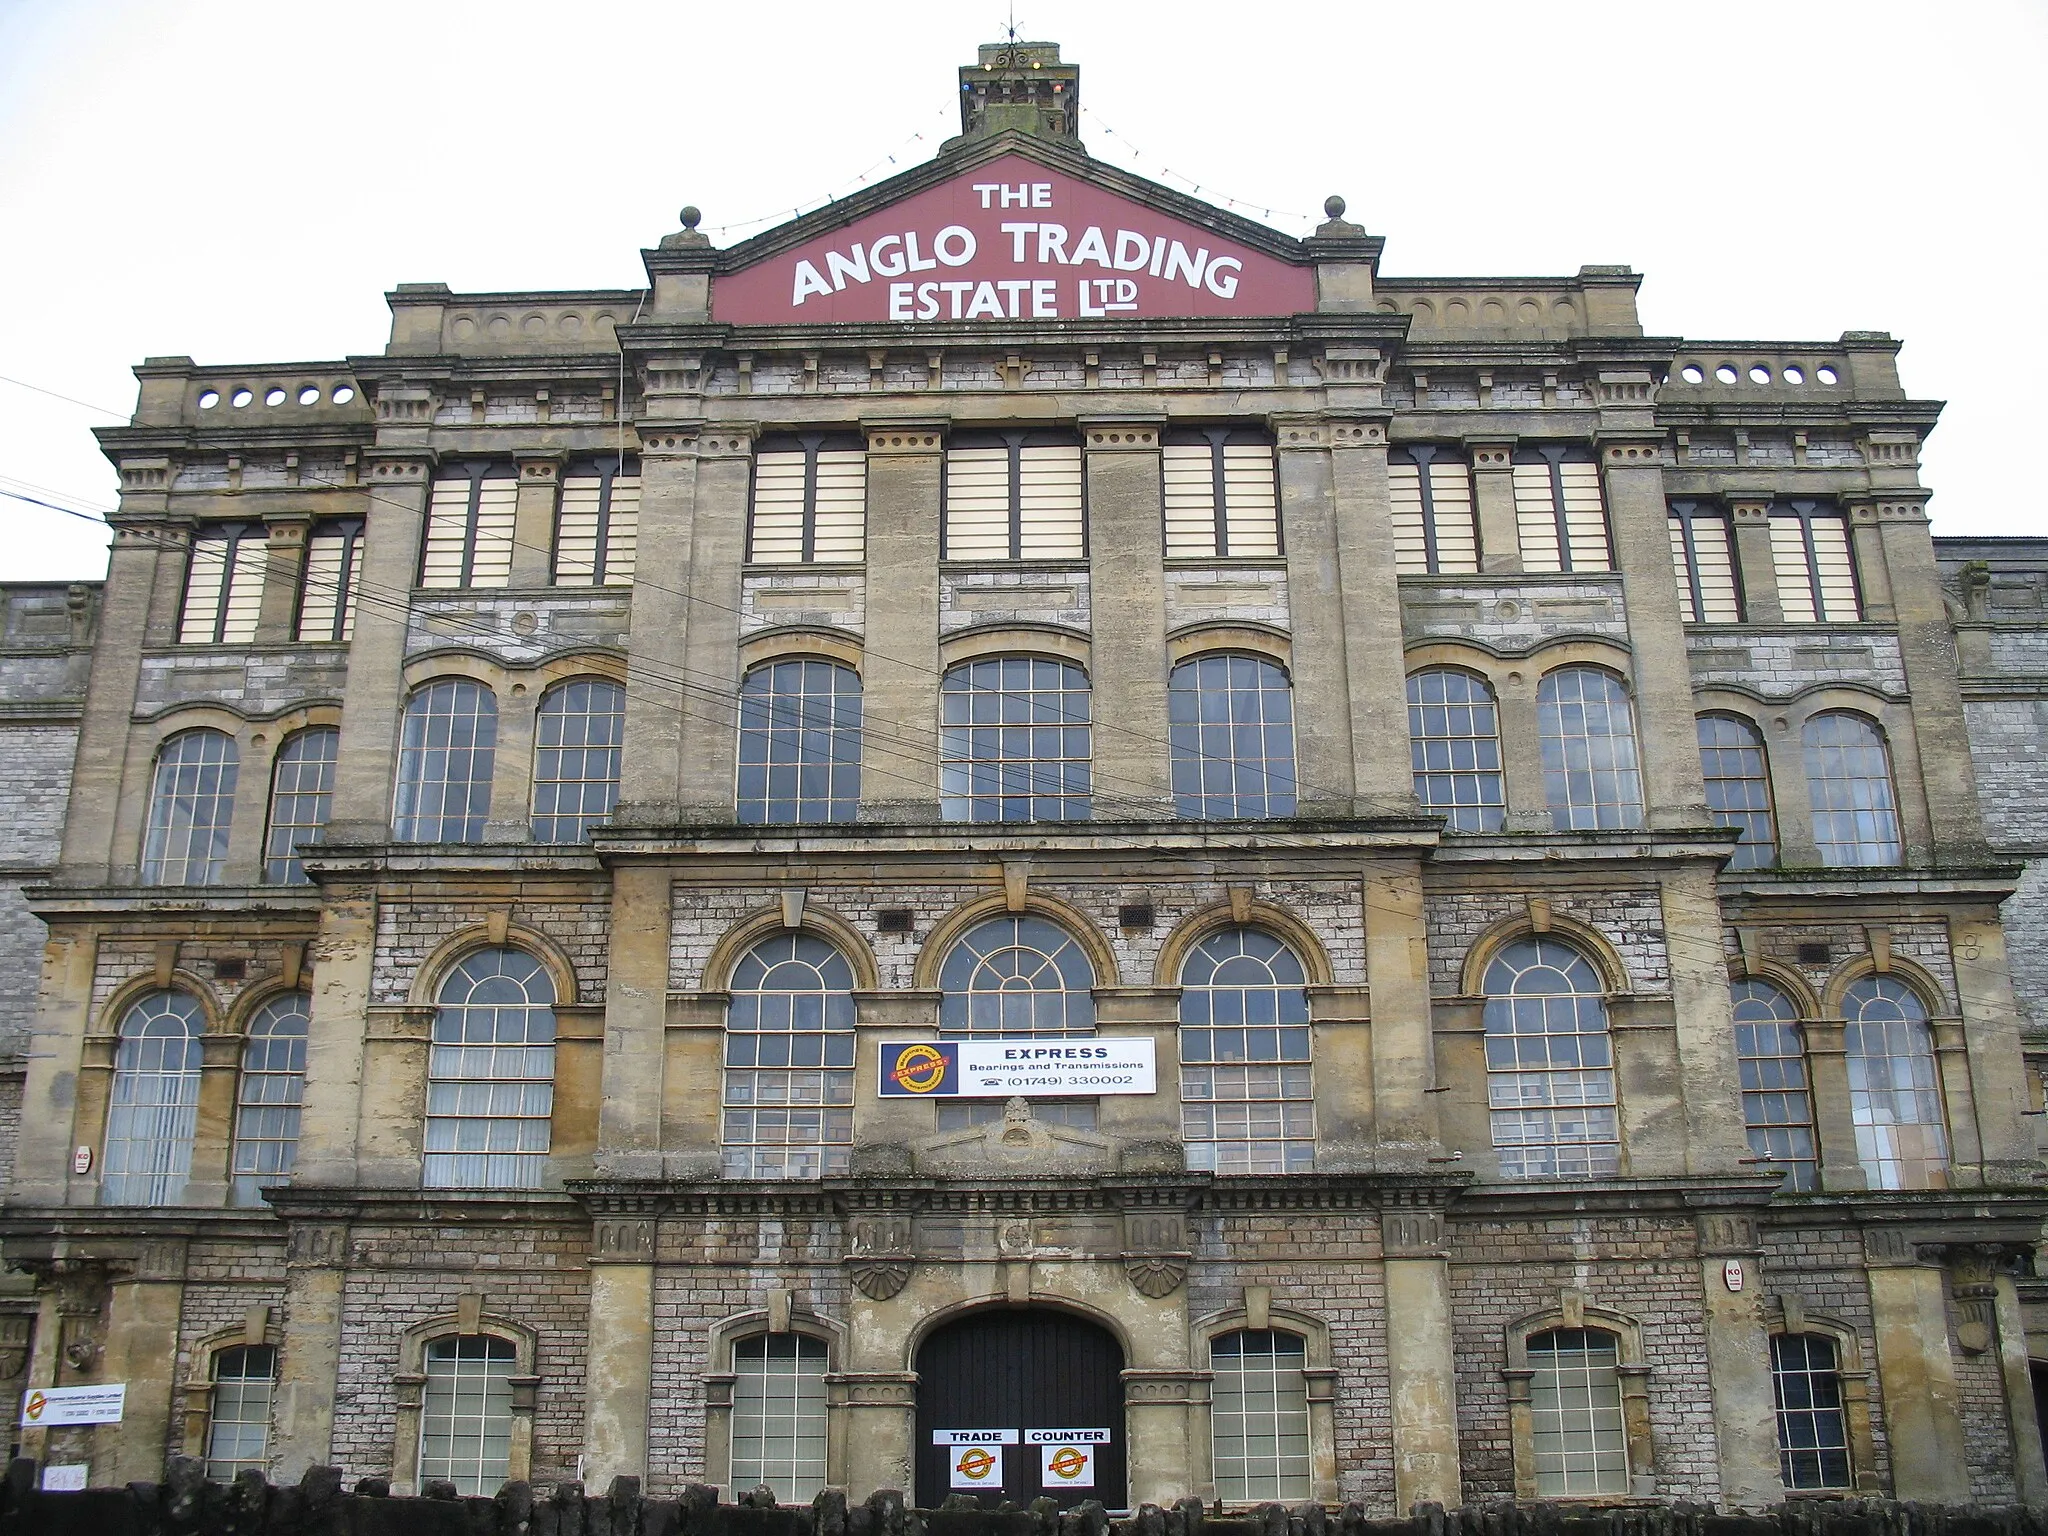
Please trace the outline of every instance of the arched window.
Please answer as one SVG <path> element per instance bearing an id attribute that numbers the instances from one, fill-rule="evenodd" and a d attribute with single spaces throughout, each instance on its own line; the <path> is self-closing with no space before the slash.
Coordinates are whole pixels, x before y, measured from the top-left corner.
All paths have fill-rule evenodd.
<path id="1" fill-rule="evenodd" d="M 739 1493 L 766 1483 L 783 1504 L 808 1503 L 827 1482 L 827 1347 L 822 1341 L 793 1332 L 740 1339 L 732 1347 L 733 1380 L 730 1486 Z"/>
<path id="2" fill-rule="evenodd" d="M 1094 970 L 1076 942 L 1052 922 L 1032 916 L 1005 916 L 982 922 L 957 940 L 944 961 L 939 980 L 942 996 L 940 1023 L 943 1034 L 1026 1037 L 1092 1033 L 1095 1023 L 1092 993 Z"/>
<path id="3" fill-rule="evenodd" d="M 1619 1172 L 1619 1132 L 1612 1048 L 1600 976 L 1583 956 L 1553 937 L 1531 936 L 1506 944 L 1490 962 L 1484 977 L 1484 1019 L 1493 1140 L 1503 1178 L 1608 1176 Z"/>
<path id="4" fill-rule="evenodd" d="M 538 960 L 518 950 L 488 949 L 468 956 L 442 983 L 432 1030 L 425 1135 L 424 1185 L 435 1188 L 518 1189 L 539 1187 L 550 1144 L 556 1026 L 553 983 Z"/>
<path id="5" fill-rule="evenodd" d="M 1496 700 L 1487 682 L 1473 674 L 1449 668 L 1418 672 L 1407 679 L 1407 693 L 1413 779 L 1416 797 L 1424 810 L 1445 816 L 1448 831 L 1499 831 L 1504 819 L 1505 805 Z"/>
<path id="6" fill-rule="evenodd" d="M 128 1009 L 120 1026 L 102 1169 L 101 1203 L 116 1205 L 167 1206 L 181 1203 L 191 1164 L 203 1054 L 204 1017 L 198 1000 L 180 991 L 158 991 L 143 997 Z"/>
<path id="7" fill-rule="evenodd" d="M 1307 1172 L 1313 1165 L 1314 1117 L 1309 1016 L 1303 967 L 1290 949 L 1262 931 L 1239 928 L 1212 934 L 1193 948 L 1182 967 L 1179 1035 L 1184 1137 L 1189 1168 L 1233 1174 Z"/>
<path id="8" fill-rule="evenodd" d="M 860 676 L 850 668 L 821 658 L 788 658 L 749 671 L 740 688 L 737 819 L 748 824 L 846 822 L 856 819 L 860 794 L 863 706 Z"/>
<path id="9" fill-rule="evenodd" d="M 1539 731 L 1547 798 L 1556 831 L 1639 827 L 1642 822 L 1642 794 L 1630 700 L 1619 678 L 1601 668 L 1573 665 L 1545 674 L 1538 687 Z"/>
<path id="10" fill-rule="evenodd" d="M 1817 846 L 1823 866 L 1889 866 L 1901 863 L 1901 841 L 1888 752 L 1882 730 L 1870 719 L 1844 710 L 1811 716 L 1803 730 L 1805 763 Z"/>
<path id="11" fill-rule="evenodd" d="M 1169 729 L 1176 811 L 1181 816 L 1206 820 L 1293 815 L 1297 800 L 1290 686 L 1285 673 L 1273 662 L 1251 655 L 1211 655 L 1180 663 L 1170 672 Z"/>
<path id="12" fill-rule="evenodd" d="M 462 1495 L 491 1495 L 507 1480 L 513 1427 L 512 1380 L 517 1370 L 517 1351 L 511 1342 L 490 1335 L 448 1335 L 427 1342 L 423 1353 L 424 1375 L 417 1474 L 422 1486 L 430 1480 L 450 1480 Z"/>
<path id="13" fill-rule="evenodd" d="M 1012 656 L 979 660 L 949 669 L 942 682 L 941 803 L 944 820 L 977 822 L 1088 819 L 1090 812 L 1090 701 L 1088 680 L 1079 667 L 1047 657 Z"/>
<path id="14" fill-rule="evenodd" d="M 1859 1158 L 1871 1189 L 1914 1189 L 1946 1186 L 1948 1148 L 1938 1066 L 1928 1014 L 1917 994 L 1896 979 L 1878 974 L 1853 982 L 1844 996 L 1845 1045 L 1852 1114 Z"/>
<path id="15" fill-rule="evenodd" d="M 1795 1007 L 1784 993 L 1764 981 L 1746 980 L 1733 984 L 1731 994 L 1745 1125 L 1752 1158 L 1772 1171 L 1783 1170 L 1785 1190 L 1806 1193 L 1819 1188 L 1813 1109 L 1803 1041 Z"/>
<path id="16" fill-rule="evenodd" d="M 408 698 L 404 716 L 394 817 L 394 837 L 403 843 L 473 842 L 481 839 L 489 812 L 494 766 L 497 717 L 495 698 L 489 689 L 466 679 L 442 678 L 417 690 Z"/>
<path id="17" fill-rule="evenodd" d="M 265 879 L 267 883 L 308 884 L 300 851 L 321 842 L 330 813 L 339 749 L 339 729 L 323 726 L 299 731 L 286 740 L 275 758 L 265 845 Z"/>
<path id="18" fill-rule="evenodd" d="M 1847 1417 L 1836 1345 L 1832 1339 L 1816 1334 L 1778 1334 L 1771 1337 L 1771 1356 L 1782 1483 L 1790 1490 L 1848 1489 L 1853 1486 Z"/>
<path id="19" fill-rule="evenodd" d="M 307 993 L 292 993 L 266 1003 L 250 1021 L 239 1080 L 233 1168 L 235 1204 L 261 1206 L 261 1188 L 289 1183 L 298 1144 L 311 999 Z"/>
<path id="20" fill-rule="evenodd" d="M 230 1482 L 244 1470 L 267 1471 L 267 1444 L 276 1374 L 276 1347 L 265 1344 L 237 1346 L 216 1351 L 212 1358 L 212 1385 L 207 1422 L 206 1475 L 211 1481 Z"/>
<path id="21" fill-rule="evenodd" d="M 1618 1339 L 1601 1329 L 1561 1328 L 1531 1336 L 1526 1345 L 1530 1369 L 1531 1449 L 1538 1497 L 1579 1497 L 1626 1494 L 1630 1491 L 1628 1443 L 1623 1411 Z"/>
<path id="22" fill-rule="evenodd" d="M 1312 1493 L 1312 1464 L 1304 1340 L 1290 1332 L 1267 1330 L 1237 1330 L 1210 1341 L 1210 1362 L 1213 1378 L 1211 1417 L 1212 1461 L 1217 1497 L 1227 1505 L 1308 1499 Z"/>
<path id="23" fill-rule="evenodd" d="M 175 734 L 162 744 L 156 762 L 142 871 L 143 883 L 155 885 L 216 885 L 223 879 L 238 775 L 238 750 L 233 738 L 218 730 L 200 729 Z"/>
<path id="24" fill-rule="evenodd" d="M 567 844 L 587 842 L 590 825 L 609 816 L 617 800 L 625 722 L 625 689 L 620 684 L 602 679 L 581 679 L 556 685 L 544 694 L 537 712 L 531 824 L 535 843 Z"/>
<path id="25" fill-rule="evenodd" d="M 1734 715 L 1711 713 L 1698 716 L 1696 726 L 1708 808 L 1715 825 L 1739 828 L 1741 836 L 1729 859 L 1729 869 L 1768 868 L 1777 863 L 1777 843 L 1763 734 L 1750 721 Z"/>
<path id="26" fill-rule="evenodd" d="M 732 977 L 727 1015 L 723 1113 L 724 1173 L 735 1178 L 812 1178 L 848 1172 L 851 1141 L 855 1037 L 854 976 L 845 958 L 828 943 L 809 934 L 784 932 L 759 942 L 740 960 Z"/>

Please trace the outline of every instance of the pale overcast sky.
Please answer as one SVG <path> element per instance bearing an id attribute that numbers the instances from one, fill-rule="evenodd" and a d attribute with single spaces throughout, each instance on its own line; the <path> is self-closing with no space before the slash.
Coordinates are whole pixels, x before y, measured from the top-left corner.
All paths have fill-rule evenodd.
<path id="1" fill-rule="evenodd" d="M 1924 459 L 1938 533 L 2048 534 L 2040 493 L 2020 487 L 2042 439 L 2039 376 L 2048 341 L 2040 252 L 2048 235 L 2048 0 L 1539 3 L 1017 0 L 1019 30 L 1081 64 L 1084 138 L 1095 155 L 1206 195 L 1226 194 L 1300 235 L 1332 191 L 1387 245 L 1383 271 L 1419 275 L 1564 275 L 1591 261 L 1635 266 L 1648 330 L 1703 339 L 1825 340 L 1853 327 L 1901 336 L 1907 390 L 1949 403 Z M 316 360 L 379 350 L 387 332 L 382 292 L 403 279 L 473 290 L 639 286 L 639 256 L 694 201 L 721 245 L 761 227 L 715 228 L 812 203 L 926 158 L 958 123 L 953 70 L 1001 32 L 1008 2 L 669 4 L 220 0 L 0 0 L 0 374 L 126 414 L 144 355 L 188 353 L 204 363 Z M 90 434 L 94 412 L 0 382 L 0 487 L 87 509 L 111 506 L 115 483 Z M 0 579 L 94 578 L 104 570 L 104 530 L 8 498 Z"/>

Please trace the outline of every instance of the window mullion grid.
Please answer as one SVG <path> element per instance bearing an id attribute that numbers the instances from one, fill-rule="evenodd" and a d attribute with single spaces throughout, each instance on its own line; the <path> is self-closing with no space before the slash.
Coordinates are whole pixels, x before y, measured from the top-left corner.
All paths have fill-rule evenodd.
<path id="1" fill-rule="evenodd" d="M 1226 432 L 1213 431 L 1208 434 L 1210 444 L 1215 545 L 1217 557 L 1226 557 L 1230 554 L 1229 543 L 1228 508 L 1225 444 Z"/>

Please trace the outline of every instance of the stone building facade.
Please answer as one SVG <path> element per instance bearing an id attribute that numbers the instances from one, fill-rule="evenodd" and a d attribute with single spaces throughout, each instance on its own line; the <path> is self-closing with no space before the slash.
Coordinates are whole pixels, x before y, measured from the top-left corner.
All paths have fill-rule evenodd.
<path id="1" fill-rule="evenodd" d="M 474 295 L 401 284 L 383 354 L 267 367 L 145 361 L 133 421 L 100 434 L 123 484 L 104 592 L 9 591 L 8 822 L 47 941 L 27 1036 L 5 1255 L 21 1274 L 17 1383 L 126 1385 L 119 1423 L 23 1429 L 27 1452 L 111 1483 L 154 1475 L 165 1455 L 485 1488 L 504 1476 L 755 1486 L 1141 1500 L 1688 1499 L 1757 1506 L 1794 1489 L 2004 1502 L 2047 1495 L 2021 1294 L 2043 1217 L 2040 1097 L 1999 914 L 2041 841 L 2023 697 L 2040 618 L 1937 559 L 1915 464 L 1939 409 L 1901 391 L 1888 335 L 1729 343 L 1644 335 L 1627 267 L 1554 278 L 1398 279 L 1341 204 L 1302 242 L 1089 159 L 1074 130 L 1079 77 L 1051 45 L 1002 44 L 960 72 L 963 132 L 928 165 L 724 250 L 685 222 L 646 254 L 645 289 Z M 974 1061 L 1033 1050 L 1021 1079 Z"/>

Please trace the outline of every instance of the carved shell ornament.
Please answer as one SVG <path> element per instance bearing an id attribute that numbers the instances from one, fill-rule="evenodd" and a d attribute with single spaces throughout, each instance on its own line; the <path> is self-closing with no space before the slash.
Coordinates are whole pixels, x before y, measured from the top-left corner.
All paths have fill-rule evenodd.
<path id="1" fill-rule="evenodd" d="M 851 1261 L 848 1266 L 849 1277 L 855 1288 L 870 1299 L 879 1301 L 893 1298 L 906 1286 L 912 1270 L 912 1262 L 906 1258 L 870 1258 Z"/>
<path id="2" fill-rule="evenodd" d="M 1152 1299 L 1163 1298 L 1178 1289 L 1186 1279 L 1188 1264 L 1185 1258 L 1175 1255 L 1128 1255 L 1125 1260 L 1126 1274 L 1134 1288 L 1141 1294 Z"/>

